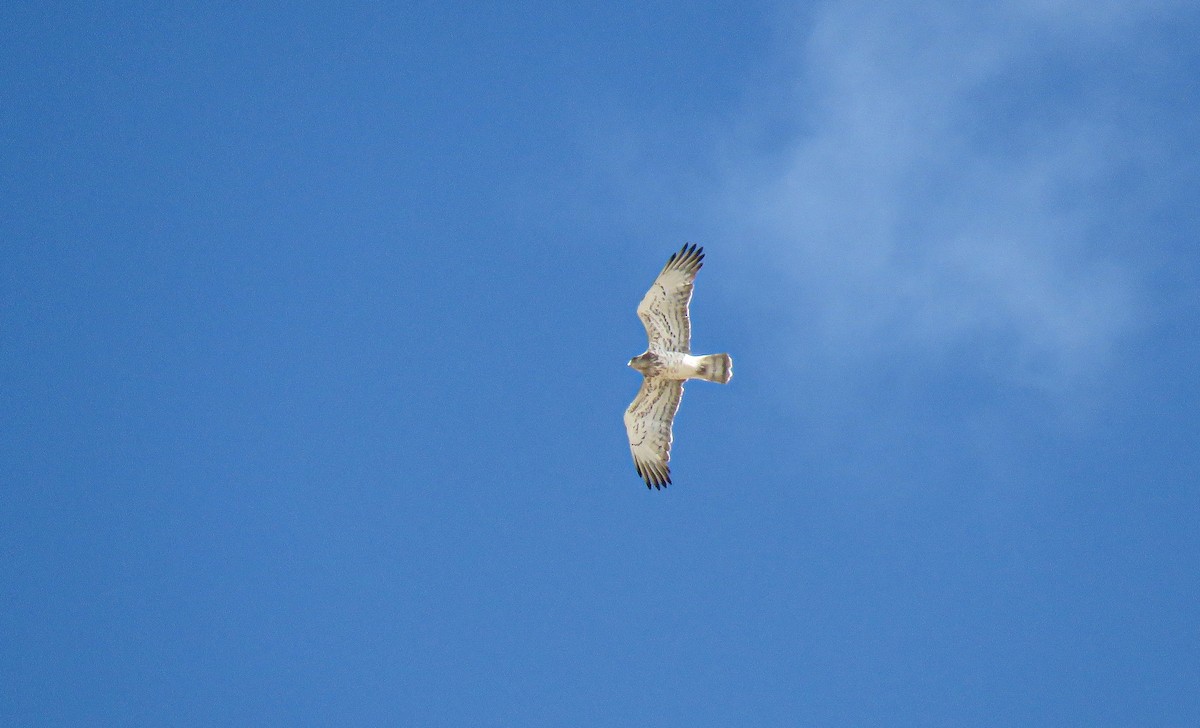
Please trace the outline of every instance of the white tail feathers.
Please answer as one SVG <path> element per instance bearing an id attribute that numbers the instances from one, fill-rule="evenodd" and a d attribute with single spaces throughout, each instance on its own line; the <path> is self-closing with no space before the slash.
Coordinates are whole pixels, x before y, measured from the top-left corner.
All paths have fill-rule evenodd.
<path id="1" fill-rule="evenodd" d="M 732 376 L 732 359 L 727 353 L 720 353 L 700 357 L 700 365 L 697 373 L 700 378 L 717 383 L 725 384 L 729 382 Z"/>

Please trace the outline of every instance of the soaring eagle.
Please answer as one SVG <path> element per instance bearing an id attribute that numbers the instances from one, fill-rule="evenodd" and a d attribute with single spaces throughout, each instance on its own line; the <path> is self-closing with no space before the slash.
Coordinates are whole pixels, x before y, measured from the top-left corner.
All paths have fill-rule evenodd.
<path id="1" fill-rule="evenodd" d="M 628 365 L 644 375 L 640 390 L 623 417 L 636 470 L 648 487 L 662 488 L 671 482 L 669 463 L 673 420 L 681 399 L 684 380 L 696 378 L 724 384 L 732 377 L 732 360 L 727 353 L 699 356 L 691 355 L 689 309 L 695 276 L 702 266 L 703 248 L 685 245 L 681 251 L 672 255 L 638 306 L 637 312 L 645 327 L 649 341 L 647 351 L 629 361 Z"/>

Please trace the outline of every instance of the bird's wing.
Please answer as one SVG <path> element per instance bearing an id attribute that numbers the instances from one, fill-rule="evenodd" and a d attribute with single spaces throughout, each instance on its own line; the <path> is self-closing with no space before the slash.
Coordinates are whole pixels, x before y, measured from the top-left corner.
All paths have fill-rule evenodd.
<path id="1" fill-rule="evenodd" d="M 651 349 L 690 353 L 690 329 L 688 307 L 692 295 L 695 276 L 702 266 L 703 249 L 693 244 L 672 255 L 638 306 L 637 312 L 646 329 Z"/>
<path id="2" fill-rule="evenodd" d="M 658 378 L 645 378 L 637 395 L 623 416 L 633 459 L 638 473 L 649 487 L 661 488 L 670 483 L 669 459 L 672 440 L 672 423 L 683 393 L 683 381 Z"/>

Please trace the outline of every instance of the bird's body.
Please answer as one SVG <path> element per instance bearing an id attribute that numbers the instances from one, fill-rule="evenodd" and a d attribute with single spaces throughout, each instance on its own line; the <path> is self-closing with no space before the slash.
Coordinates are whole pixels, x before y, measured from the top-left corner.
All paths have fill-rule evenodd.
<path id="1" fill-rule="evenodd" d="M 713 362 L 712 357 L 720 357 L 725 355 L 696 356 L 682 352 L 649 350 L 631 361 L 631 366 L 643 373 L 647 377 L 658 377 L 674 380 L 703 379 L 720 383 L 728 383 L 726 378 L 723 382 L 721 372 L 728 372 L 731 376 L 731 368 L 721 369 L 719 364 Z"/>
<path id="2" fill-rule="evenodd" d="M 724 384 L 732 377 L 732 361 L 727 353 L 702 356 L 691 355 L 689 307 L 695 277 L 703 263 L 703 248 L 685 245 L 683 249 L 671 257 L 639 305 L 638 314 L 647 331 L 649 346 L 646 352 L 630 360 L 629 366 L 642 373 L 644 378 L 641 388 L 625 414 L 624 420 L 636 469 L 648 487 L 660 488 L 670 483 L 669 456 L 672 439 L 672 425 L 683 391 L 683 382 L 688 379 L 702 379 Z"/>

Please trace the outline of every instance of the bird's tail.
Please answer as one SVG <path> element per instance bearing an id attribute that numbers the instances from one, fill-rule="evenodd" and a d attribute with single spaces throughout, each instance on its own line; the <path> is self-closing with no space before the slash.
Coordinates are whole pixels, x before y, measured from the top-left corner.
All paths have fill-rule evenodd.
<path id="1" fill-rule="evenodd" d="M 700 357 L 700 364 L 698 370 L 698 376 L 706 380 L 718 383 L 725 384 L 729 382 L 732 376 L 732 358 L 726 353 L 720 353 Z"/>

